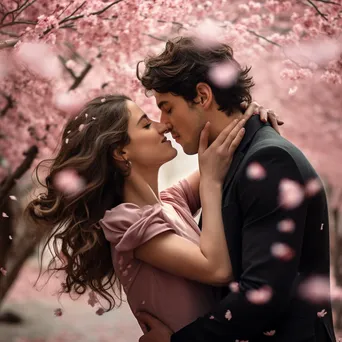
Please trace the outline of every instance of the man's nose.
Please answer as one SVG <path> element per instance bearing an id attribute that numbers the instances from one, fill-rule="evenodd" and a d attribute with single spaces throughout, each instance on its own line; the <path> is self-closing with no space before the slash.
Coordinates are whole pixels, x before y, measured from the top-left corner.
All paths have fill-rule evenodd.
<path id="1" fill-rule="evenodd" d="M 171 126 L 168 124 L 167 124 L 160 122 L 161 123 L 157 123 L 157 129 L 159 133 L 160 134 L 164 134 L 170 131 L 171 130 Z"/>

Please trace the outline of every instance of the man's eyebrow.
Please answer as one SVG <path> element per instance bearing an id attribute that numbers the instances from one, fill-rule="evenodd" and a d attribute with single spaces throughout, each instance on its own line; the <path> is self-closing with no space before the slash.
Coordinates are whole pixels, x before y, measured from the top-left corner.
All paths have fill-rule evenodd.
<path id="1" fill-rule="evenodd" d="M 148 114 L 143 114 L 139 119 L 136 125 L 138 126 L 140 122 L 144 119 L 150 120 L 149 119 L 147 115 Z"/>
<path id="2" fill-rule="evenodd" d="M 168 101 L 162 101 L 158 103 L 159 110 L 160 109 L 162 109 L 162 106 L 168 103 Z"/>

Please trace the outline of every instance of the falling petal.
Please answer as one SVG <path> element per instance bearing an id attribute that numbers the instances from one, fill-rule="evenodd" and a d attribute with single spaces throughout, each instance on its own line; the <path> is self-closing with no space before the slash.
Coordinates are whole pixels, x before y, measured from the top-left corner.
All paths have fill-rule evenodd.
<path id="1" fill-rule="evenodd" d="M 66 132 L 68 133 L 66 134 L 70 134 L 71 130 L 70 130 Z"/>
<path id="2" fill-rule="evenodd" d="M 92 117 L 92 120 L 96 120 L 96 117 Z"/>
<path id="3" fill-rule="evenodd" d="M 229 62 L 225 62 L 223 63 L 219 63 L 212 65 L 210 69 L 209 70 L 209 74 L 208 74 L 210 79 L 217 87 L 226 88 L 235 84 L 237 79 L 239 75 L 239 71 L 238 69 L 233 63 Z"/>
<path id="4" fill-rule="evenodd" d="M 102 103 L 106 102 L 106 98 L 102 98 L 101 100 L 101 104 Z"/>
<path id="5" fill-rule="evenodd" d="M 104 314 L 104 312 L 105 312 L 103 308 L 99 308 L 96 312 L 96 314 L 100 316 Z"/>
<path id="6" fill-rule="evenodd" d="M 54 185 L 56 189 L 60 191 L 66 195 L 76 195 L 82 191 L 85 187 L 85 182 L 83 178 L 79 176 L 75 170 L 71 169 L 67 169 L 61 171 L 56 174 L 53 180 Z"/>
<path id="7" fill-rule="evenodd" d="M 55 96 L 55 97 L 54 101 L 57 108 L 65 113 L 74 114 L 81 110 L 85 102 L 85 98 L 77 94 L 78 95 L 71 93 L 60 93 Z M 75 120 L 79 117 L 77 116 L 76 115 Z"/>
<path id="8" fill-rule="evenodd" d="M 143 306 L 145 304 L 145 300 L 144 299 L 141 303 Z"/>
<path id="9" fill-rule="evenodd" d="M 239 284 L 237 282 L 233 282 L 229 284 L 229 286 L 230 290 L 234 293 L 238 293 L 239 291 Z"/>
<path id="10" fill-rule="evenodd" d="M 271 331 L 264 332 L 263 334 L 267 336 L 274 336 L 276 332 L 275 330 L 271 330 Z"/>
<path id="11" fill-rule="evenodd" d="M 212 315 L 208 318 L 211 320 L 215 319 L 216 318 Z"/>
<path id="12" fill-rule="evenodd" d="M 1 267 L 0 270 L 1 274 L 5 276 L 7 275 L 7 270 L 5 268 Z"/>
<path id="13" fill-rule="evenodd" d="M 272 297 L 273 293 L 272 288 L 268 286 L 264 286 L 258 289 L 250 290 L 246 293 L 246 296 L 249 302 L 254 303 L 252 304 L 260 305 L 268 303 Z"/>
<path id="14" fill-rule="evenodd" d="M 230 310 L 227 310 L 225 314 L 225 318 L 228 320 L 231 320 L 232 318 L 232 314 Z"/>
<path id="15" fill-rule="evenodd" d="M 290 88 L 288 93 L 291 97 L 292 96 L 297 92 L 298 88 L 297 86 L 292 87 L 294 88 Z"/>
<path id="16" fill-rule="evenodd" d="M 86 119 L 88 116 L 88 114 L 86 112 L 85 115 Z"/>
<path id="17" fill-rule="evenodd" d="M 285 219 L 279 222 L 277 227 L 280 232 L 285 233 L 290 233 L 294 232 L 295 228 L 295 222 L 293 220 L 289 219 Z"/>
<path id="18" fill-rule="evenodd" d="M 323 186 L 322 185 L 321 181 L 317 178 L 313 179 L 312 179 L 306 183 L 305 190 L 306 195 L 310 197 L 314 196 L 321 191 Z"/>
<path id="19" fill-rule="evenodd" d="M 78 129 L 80 132 L 84 129 L 85 125 L 83 124 L 81 124 Z"/>
<path id="20" fill-rule="evenodd" d="M 288 179 L 284 179 L 280 182 L 279 187 L 279 199 L 280 205 L 286 209 L 293 209 L 299 206 L 302 202 L 304 198 L 304 192 L 300 184 L 292 180 Z"/>
<path id="21" fill-rule="evenodd" d="M 16 196 L 10 195 L 12 196 L 9 196 L 10 199 L 14 201 L 18 201 L 17 200 Z"/>
<path id="22" fill-rule="evenodd" d="M 126 277 L 128 275 L 128 271 L 126 270 L 125 269 L 122 273 L 122 275 Z"/>
<path id="23" fill-rule="evenodd" d="M 57 318 L 58 317 L 62 316 L 63 313 L 61 308 L 58 308 L 54 310 L 54 314 Z"/>
<path id="24" fill-rule="evenodd" d="M 320 229 L 321 230 L 323 230 L 324 226 L 324 223 L 322 223 Z"/>
<path id="25" fill-rule="evenodd" d="M 261 180 L 265 178 L 266 176 L 266 171 L 260 164 L 256 162 L 252 162 L 247 168 L 246 174 L 247 172 L 247 177 L 252 180 Z"/>
<path id="26" fill-rule="evenodd" d="M 327 313 L 325 309 L 321 310 L 323 311 L 317 312 L 317 316 L 320 318 L 323 318 Z"/>
<path id="27" fill-rule="evenodd" d="M 88 304 L 93 307 L 94 307 L 97 302 L 98 304 L 98 300 L 96 295 L 94 291 L 90 291 L 88 295 L 89 296 L 88 300 Z"/>
<path id="28" fill-rule="evenodd" d="M 13 239 L 11 235 L 9 235 L 9 239 L 12 240 Z"/>
<path id="29" fill-rule="evenodd" d="M 66 138 L 65 141 L 66 144 L 68 144 L 69 140 L 69 138 Z"/>
<path id="30" fill-rule="evenodd" d="M 9 217 L 5 212 L 2 212 L 2 217 L 6 218 L 10 218 Z"/>
<path id="31" fill-rule="evenodd" d="M 275 257 L 281 260 L 286 261 L 292 260 L 295 254 L 294 250 L 287 245 L 283 243 L 274 243 L 271 247 L 271 254 Z"/>
<path id="32" fill-rule="evenodd" d="M 318 276 L 313 276 L 301 283 L 298 289 L 299 296 L 303 299 L 313 303 L 322 303 L 331 300 L 330 293 L 330 288 L 329 277 Z"/>

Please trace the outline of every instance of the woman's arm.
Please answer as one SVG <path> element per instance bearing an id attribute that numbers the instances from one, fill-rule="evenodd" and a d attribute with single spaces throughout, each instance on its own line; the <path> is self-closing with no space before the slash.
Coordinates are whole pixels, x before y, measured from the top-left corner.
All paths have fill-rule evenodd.
<path id="1" fill-rule="evenodd" d="M 221 208 L 222 182 L 231 162 L 233 154 L 242 139 L 244 131 L 242 130 L 245 120 L 234 122 L 225 128 L 214 143 L 208 148 L 208 124 L 202 132 L 199 153 L 199 158 L 202 181 L 200 189 L 202 199 L 203 217 L 202 233 L 199 246 L 171 232 L 162 233 L 135 249 L 135 257 L 160 269 L 178 276 L 208 284 L 225 284 L 231 280 L 232 270 L 223 226 Z"/>

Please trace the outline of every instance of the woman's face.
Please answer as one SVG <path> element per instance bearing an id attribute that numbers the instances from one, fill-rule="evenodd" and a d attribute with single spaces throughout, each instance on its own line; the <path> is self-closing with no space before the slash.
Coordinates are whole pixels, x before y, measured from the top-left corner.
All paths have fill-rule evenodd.
<path id="1" fill-rule="evenodd" d="M 130 138 L 130 142 L 123 150 L 125 153 L 125 158 L 131 161 L 133 167 L 140 169 L 146 169 L 160 166 L 176 157 L 177 153 L 176 149 L 172 147 L 171 143 L 164 135 L 167 130 L 167 125 L 153 121 L 132 101 L 127 101 L 127 107 L 129 111 L 128 134 Z"/>

